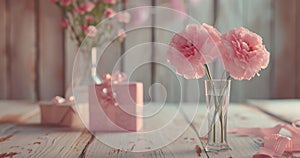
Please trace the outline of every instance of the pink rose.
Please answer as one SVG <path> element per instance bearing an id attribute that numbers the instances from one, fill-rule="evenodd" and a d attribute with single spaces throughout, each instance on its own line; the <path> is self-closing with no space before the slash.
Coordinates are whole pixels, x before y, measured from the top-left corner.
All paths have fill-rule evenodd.
<path id="1" fill-rule="evenodd" d="M 60 26 L 65 29 L 65 28 L 69 27 L 67 26 L 69 25 L 67 20 L 63 20 L 62 22 L 61 20 Z"/>
<path id="2" fill-rule="evenodd" d="M 120 41 L 123 41 L 126 36 L 126 34 L 124 30 L 122 29 L 121 28 L 118 32 L 118 34 L 117 34 Z"/>
<path id="3" fill-rule="evenodd" d="M 204 27 L 196 24 L 189 24 L 183 31 L 174 35 L 169 45 L 170 49 L 168 50 L 167 55 L 168 60 L 172 65 L 176 67 L 177 73 L 183 75 L 186 79 L 195 78 L 197 79 L 203 77 L 205 74 L 205 72 L 203 64 L 206 64 L 212 61 L 217 57 L 217 53 L 213 51 L 216 46 L 217 45 L 215 41 L 212 37 L 216 37 L 220 34 L 209 29 L 208 30 Z"/>
<path id="4" fill-rule="evenodd" d="M 245 80 L 243 79 L 249 80 L 257 74 L 261 69 L 265 69 L 268 66 L 270 53 L 268 52 L 263 44 L 262 38 L 258 35 L 242 27 L 234 29 L 223 35 L 222 34 L 222 39 L 224 44 L 224 48 L 221 52 L 224 68 L 225 70 L 229 72 L 231 77 L 238 80 Z"/>
<path id="5" fill-rule="evenodd" d="M 69 6 L 72 2 L 74 0 L 61 0 L 60 3 L 61 6 Z"/>
<path id="6" fill-rule="evenodd" d="M 85 12 L 89 12 L 93 10 L 95 8 L 95 4 L 91 2 L 84 2 L 81 4 L 81 8 L 83 8 Z"/>
<path id="7" fill-rule="evenodd" d="M 116 13 L 113 9 L 109 8 L 107 8 L 104 13 L 105 17 L 108 18 L 112 18 Z"/>
<path id="8" fill-rule="evenodd" d="M 117 14 L 117 18 L 119 22 L 128 23 L 129 23 L 131 17 L 129 13 L 125 11 L 123 12 L 121 12 Z"/>
<path id="9" fill-rule="evenodd" d="M 116 3 L 116 0 L 101 0 L 105 3 L 110 4 L 112 5 Z"/>

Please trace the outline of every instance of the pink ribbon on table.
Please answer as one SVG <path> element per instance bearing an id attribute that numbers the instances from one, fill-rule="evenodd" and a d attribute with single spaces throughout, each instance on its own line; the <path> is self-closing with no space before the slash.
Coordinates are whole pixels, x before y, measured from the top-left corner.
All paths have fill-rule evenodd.
<path id="1" fill-rule="evenodd" d="M 101 105 L 113 105 L 118 106 L 118 104 L 116 100 L 115 101 L 116 94 L 112 89 L 112 84 L 117 84 L 125 81 L 126 77 L 126 74 L 122 72 L 116 71 L 115 73 L 111 74 L 106 74 L 101 77 L 102 83 L 102 88 L 100 92 L 100 97 Z"/>
<path id="2" fill-rule="evenodd" d="M 228 133 L 236 133 L 240 135 L 249 136 L 256 136 L 264 139 L 264 146 L 259 149 L 258 153 L 253 156 L 255 158 L 264 157 L 268 157 L 281 156 L 285 152 L 296 152 L 300 151 L 300 128 L 296 126 L 298 125 L 296 124 L 300 122 L 300 119 L 292 122 L 292 125 L 284 124 L 279 124 L 274 127 L 270 128 L 241 128 L 229 130 Z M 291 133 L 291 137 L 284 136 L 280 134 L 279 134 L 282 129 L 284 129 L 290 132 Z"/>

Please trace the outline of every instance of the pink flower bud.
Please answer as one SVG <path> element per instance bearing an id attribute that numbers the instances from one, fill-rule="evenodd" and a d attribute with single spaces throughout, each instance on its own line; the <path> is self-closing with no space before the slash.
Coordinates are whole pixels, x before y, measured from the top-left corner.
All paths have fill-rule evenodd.
<path id="1" fill-rule="evenodd" d="M 129 23 L 131 17 L 129 13 L 125 11 L 123 12 L 122 12 L 118 14 L 117 13 L 117 18 L 119 22 L 128 23 Z"/>
<path id="2" fill-rule="evenodd" d="M 60 0 L 60 4 L 63 6 L 69 6 L 72 2 L 72 0 Z"/>
<path id="3" fill-rule="evenodd" d="M 105 3 L 110 4 L 112 5 L 116 3 L 116 0 L 101 0 Z"/>
<path id="4" fill-rule="evenodd" d="M 122 29 L 121 28 L 118 32 L 118 34 L 117 34 L 120 41 L 123 41 L 126 36 L 126 34 L 124 30 Z"/>
<path id="5" fill-rule="evenodd" d="M 113 9 L 109 8 L 107 8 L 104 13 L 105 17 L 108 18 L 112 18 L 116 13 Z"/>
<path id="6" fill-rule="evenodd" d="M 84 2 L 81 4 L 81 8 L 86 12 L 90 12 L 95 8 L 95 4 L 91 2 Z"/>
<path id="7" fill-rule="evenodd" d="M 61 21 L 60 26 L 65 29 L 66 28 L 67 28 L 69 24 L 68 23 L 66 20 L 62 20 L 64 21 Z"/>
<path id="8" fill-rule="evenodd" d="M 93 15 L 90 15 L 86 16 L 86 19 L 87 23 L 91 23 L 94 19 L 94 16 Z"/>

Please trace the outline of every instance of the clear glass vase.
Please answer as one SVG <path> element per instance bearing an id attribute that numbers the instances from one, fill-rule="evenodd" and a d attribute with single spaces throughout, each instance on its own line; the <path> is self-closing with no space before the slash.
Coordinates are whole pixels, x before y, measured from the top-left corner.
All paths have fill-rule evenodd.
<path id="1" fill-rule="evenodd" d="M 231 81 L 229 80 L 205 80 L 205 89 L 206 101 L 209 114 L 208 115 L 208 138 L 206 146 L 206 151 L 215 151 L 226 150 L 230 149 L 230 148 L 227 141 L 227 110 L 229 102 L 230 94 L 230 85 Z"/>

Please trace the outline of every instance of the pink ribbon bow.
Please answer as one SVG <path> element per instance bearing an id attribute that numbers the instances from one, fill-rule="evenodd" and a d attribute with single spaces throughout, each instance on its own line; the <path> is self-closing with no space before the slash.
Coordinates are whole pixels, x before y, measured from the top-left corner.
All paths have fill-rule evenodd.
<path id="1" fill-rule="evenodd" d="M 292 125 L 284 124 L 279 124 L 272 128 L 241 128 L 230 130 L 229 129 L 228 133 L 237 133 L 241 135 L 243 135 L 250 136 L 250 135 L 259 137 L 264 139 L 264 146 L 259 149 L 258 153 L 253 156 L 254 158 L 265 157 L 265 158 L 270 157 L 270 158 L 275 156 L 279 157 L 280 155 L 281 157 L 284 152 L 296 152 L 300 151 L 300 128 L 296 126 L 299 121 L 300 123 L 300 119 L 292 122 Z M 291 137 L 284 136 L 280 134 L 279 134 L 282 129 L 284 129 L 290 132 L 291 136 Z"/>
<path id="2" fill-rule="evenodd" d="M 111 75 L 110 74 L 106 74 L 101 77 L 102 83 L 102 90 L 100 92 L 100 97 L 101 105 L 113 105 L 118 106 L 118 104 L 116 100 L 115 101 L 116 93 L 113 92 L 112 88 L 112 84 L 115 84 L 123 82 L 126 78 L 126 77 L 125 73 L 117 71 Z"/>

